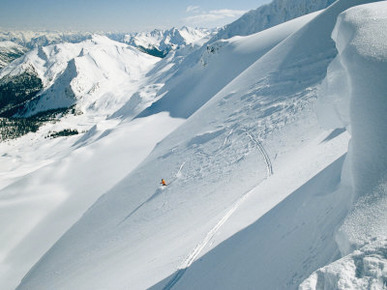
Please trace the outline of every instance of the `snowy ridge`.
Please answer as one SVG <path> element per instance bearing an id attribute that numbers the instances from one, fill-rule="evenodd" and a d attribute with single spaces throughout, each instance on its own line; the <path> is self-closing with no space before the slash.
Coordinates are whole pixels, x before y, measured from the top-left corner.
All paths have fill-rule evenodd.
<path id="1" fill-rule="evenodd" d="M 93 34 L 87 32 L 83 33 L 79 32 L 66 32 L 44 31 L 0 31 L 0 42 L 9 41 L 30 49 L 55 44 L 59 44 L 65 42 L 74 43 L 78 43 L 91 38 Z"/>
<path id="2" fill-rule="evenodd" d="M 374 1 L 339 0 L 327 8 L 248 36 L 238 36 L 209 43 L 187 55 L 189 48 L 174 51 L 162 59 L 152 57 L 102 36 L 96 36 L 78 44 L 60 44 L 38 48 L 6 68 L 9 76 L 30 68 L 43 80 L 48 98 L 51 89 L 64 100 L 69 95 L 84 114 L 59 116 L 58 122 L 44 125 L 37 133 L 0 144 L 0 226 L 5 237 L 0 239 L 0 287 L 6 289 L 255 289 L 383 288 L 386 284 L 386 155 L 385 104 L 386 80 L 386 1 L 353 7 Z M 45 139 L 50 130 L 77 127 L 80 135 Z M 45 102 L 44 93 L 37 102 L 28 107 L 33 111 Z M 307 5 L 302 1 L 276 2 L 285 5 Z M 159 186 L 160 178 L 166 179 L 168 186 Z M 326 2 L 311 1 L 309 8 Z"/>
<path id="3" fill-rule="evenodd" d="M 81 112 L 94 111 L 105 111 L 111 114 L 126 102 L 128 97 L 122 99 L 120 91 L 127 89 L 128 83 L 138 81 L 157 59 L 140 52 L 124 44 L 113 41 L 103 36 L 94 35 L 92 39 L 77 44 L 66 43 L 36 48 L 1 71 L 0 78 L 16 76 L 21 74 L 25 71 L 31 70 L 42 80 L 43 89 L 34 100 L 27 104 L 22 115 L 29 116 L 44 111 L 60 108 L 67 108 L 75 104 Z M 110 93 L 112 87 L 119 87 L 115 96 Z"/>
<path id="4" fill-rule="evenodd" d="M 237 37 L 227 40 L 220 40 L 212 44 L 206 45 L 184 58 L 173 77 L 166 81 L 164 86 L 158 93 L 156 97 L 157 101 L 139 115 L 141 117 L 163 111 L 168 111 L 172 116 L 176 117 L 187 118 L 197 110 L 226 85 L 257 60 L 283 40 L 317 15 L 315 12 L 314 14 L 307 15 L 278 26 L 256 34 L 244 37 Z"/>
<path id="5" fill-rule="evenodd" d="M 352 5 L 352 0 L 340 2 L 310 19 L 294 33 L 259 55 L 260 47 L 255 47 L 258 54 L 256 61 L 225 86 L 219 92 L 192 114 L 187 113 L 184 106 L 178 107 L 185 99 L 170 101 L 164 100 L 167 111 L 175 108 L 178 114 L 186 114 L 187 120 L 159 143 L 148 157 L 139 166 L 96 202 L 90 210 L 70 229 L 29 273 L 19 288 L 40 288 L 46 285 L 63 289 L 81 285 L 89 287 L 123 287 L 163 289 L 169 282 L 175 288 L 185 289 L 190 287 L 220 289 L 245 288 L 251 285 L 259 285 L 264 289 L 278 288 L 294 289 L 313 271 L 337 258 L 338 248 L 334 239 L 334 232 L 338 222 L 342 220 L 348 206 L 346 197 L 330 194 L 337 186 L 348 139 L 346 134 L 336 135 L 321 129 L 314 110 L 319 84 L 325 77 L 327 66 L 337 53 L 330 37 L 339 13 Z M 181 177 L 160 192 L 158 181 L 162 176 L 168 182 L 184 161 Z M 268 177 L 268 162 L 246 131 L 265 148 L 271 161 L 274 174 Z M 261 202 L 252 204 L 248 211 L 250 223 L 239 225 L 238 220 L 246 218 L 242 209 L 256 199 Z M 217 53 L 219 63 L 225 63 L 226 54 Z M 191 69 L 211 70 L 210 66 L 202 67 L 194 65 Z M 148 117 L 134 119 L 139 121 L 158 114 L 149 114 Z M 279 253 L 280 261 L 273 259 L 275 253 Z M 248 191 L 245 202 L 238 203 Z M 250 224 L 253 229 L 241 230 Z M 53 271 L 60 274 L 53 277 Z M 116 227 L 126 217 L 125 222 Z M 244 277 L 243 281 L 234 277 Z M 263 34 L 259 36 L 268 41 Z"/>
<path id="6" fill-rule="evenodd" d="M 216 33 L 216 29 L 197 29 L 189 27 L 183 27 L 179 29 L 173 28 L 166 30 L 161 30 L 157 29 L 150 32 L 124 33 L 119 33 L 101 32 L 97 34 L 106 36 L 113 40 L 128 44 L 143 50 L 148 53 L 159 56 L 165 56 L 169 51 L 190 46 L 200 46 Z M 0 45 L 4 46 L 8 46 L 12 43 L 13 47 L 19 46 L 18 49 L 24 52 L 35 48 L 64 43 L 80 43 L 92 38 L 95 33 L 85 32 L 67 32 L 45 31 L 0 31 Z"/>
<path id="7" fill-rule="evenodd" d="M 326 8 L 335 1 L 333 0 L 295 0 L 291 1 L 283 0 L 274 0 L 269 4 L 264 5 L 254 10 L 250 11 L 237 20 L 221 29 L 215 37 L 211 41 L 222 39 L 227 39 L 240 34 L 241 36 L 253 34 L 298 17 L 304 15 Z"/>

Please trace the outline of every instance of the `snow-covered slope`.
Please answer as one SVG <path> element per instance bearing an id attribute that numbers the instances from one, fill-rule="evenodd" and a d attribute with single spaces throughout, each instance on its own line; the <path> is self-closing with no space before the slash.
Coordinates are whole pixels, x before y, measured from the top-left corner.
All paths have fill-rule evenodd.
<path id="1" fill-rule="evenodd" d="M 15 59 L 23 55 L 27 50 L 23 47 L 13 42 L 9 41 L 1 41 L 0 44 L 0 70 Z"/>
<path id="2" fill-rule="evenodd" d="M 279 24 L 306 14 L 326 8 L 335 1 L 333 0 L 295 0 L 291 1 L 285 0 L 274 0 L 269 4 L 264 5 L 254 10 L 250 11 L 232 23 L 227 25 L 219 31 L 212 41 L 222 39 L 226 39 L 238 35 L 249 35 L 269 28 Z"/>
<path id="3" fill-rule="evenodd" d="M 387 118 L 385 113 L 387 109 L 386 95 L 387 89 L 386 81 L 387 69 L 387 44 L 384 40 L 387 36 L 387 4 L 382 2 L 355 7 L 340 15 L 337 25 L 333 34 L 339 53 L 335 60 L 330 67 L 326 81 L 327 90 L 321 101 L 321 115 L 326 124 L 336 128 L 345 126 L 351 131 L 351 143 L 346 160 L 347 165 L 342 175 L 342 187 L 346 187 L 350 191 L 354 206 L 337 233 L 336 239 L 340 247 L 343 258 L 314 272 L 309 279 L 303 283 L 302 289 L 318 289 L 322 287 L 330 289 L 384 289 L 387 285 L 387 182 L 387 156 L 385 150 L 387 138 L 386 128 Z"/>
<path id="4" fill-rule="evenodd" d="M 218 29 L 191 28 L 185 26 L 179 29 L 173 28 L 166 30 L 156 29 L 150 32 L 122 33 L 101 32 L 97 34 L 106 36 L 113 40 L 136 47 L 148 53 L 159 57 L 164 56 L 170 51 L 188 46 L 200 46 L 215 34 Z M 43 47 L 55 44 L 66 43 L 79 43 L 92 38 L 94 34 L 89 32 L 67 32 L 45 31 L 0 31 L 0 42 L 12 42 L 21 46 L 29 50 L 39 47 Z"/>
<path id="5" fill-rule="evenodd" d="M 167 81 L 156 97 L 161 98 L 139 116 L 145 116 L 162 111 L 168 111 L 172 116 L 177 117 L 187 118 L 204 104 L 220 90 L 243 71 L 280 42 L 316 16 L 316 14 L 310 14 L 278 26 L 259 33 L 244 37 L 237 37 L 227 40 L 220 40 L 214 43 L 206 45 L 186 57 L 179 66 L 173 77 Z"/>
<path id="6" fill-rule="evenodd" d="M 20 74 L 27 69 L 33 71 L 42 81 L 44 88 L 34 104 L 29 104 L 28 114 L 61 106 L 75 104 L 74 114 L 58 114 L 53 121 L 46 123 L 35 133 L 30 133 L 15 140 L 0 143 L 1 158 L 0 167 L 0 201 L 2 208 L 0 255 L 1 264 L 0 277 L 1 289 L 13 289 L 21 278 L 41 256 L 82 214 L 97 198 L 115 184 L 148 155 L 153 146 L 181 122 L 172 120 L 164 115 L 149 119 L 163 126 L 162 130 L 149 121 L 143 121 L 124 126 L 116 141 L 111 129 L 117 127 L 121 120 L 107 118 L 127 102 L 133 94 L 141 88 L 146 80 L 145 74 L 156 64 L 159 59 L 140 52 L 136 49 L 101 36 L 95 36 L 90 40 L 76 44 L 66 43 L 35 49 L 0 72 L 10 77 Z M 82 135 L 60 138 L 51 138 L 50 136 L 72 129 Z M 102 149 L 97 145 L 87 146 L 109 135 Z M 157 87 L 148 86 L 149 92 L 144 95 L 149 97 Z M 138 141 L 131 143 L 131 137 Z M 40 241 L 38 237 L 44 237 L 44 241 Z M 117 145 L 109 145 L 110 141 Z"/>
<path id="7" fill-rule="evenodd" d="M 170 111 L 174 102 L 177 106 L 175 115 L 189 117 L 184 123 L 161 141 L 143 162 L 97 201 L 83 216 L 44 256 L 21 282 L 19 289 L 69 288 L 158 289 L 240 289 L 251 288 L 274 289 L 294 289 L 315 270 L 339 258 L 339 249 L 335 241 L 335 231 L 347 212 L 350 200 L 347 195 L 335 190 L 340 185 L 340 177 L 349 136 L 341 130 L 330 131 L 321 128 L 314 109 L 321 81 L 325 78 L 327 67 L 337 53 L 331 35 L 339 13 L 355 4 L 349 0 L 340 0 L 285 39 L 278 36 L 287 34 L 277 31 L 273 40 L 269 34 L 231 40 L 229 44 L 240 48 L 244 45 L 257 53 L 255 62 L 227 84 L 214 96 L 196 111 L 184 105 L 185 98 L 166 101 L 167 109 L 156 111 L 144 118 L 137 118 L 132 122 L 159 121 L 163 111 Z M 230 54 L 218 53 L 218 63 L 227 63 Z M 254 37 L 270 46 L 266 50 L 255 44 Z M 163 177 L 170 184 L 160 189 L 158 181 Z M 181 87 L 181 94 L 190 93 L 190 87 Z M 116 129 L 109 133 L 124 136 Z M 223 70 L 233 69 L 233 61 L 230 67 L 224 65 Z"/>
<path id="8" fill-rule="evenodd" d="M 3 69 L 0 73 L 0 79 L 10 79 L 29 71 L 42 81 L 43 88 L 34 98 L 23 105 L 23 109 L 19 110 L 18 115 L 29 116 L 44 111 L 61 108 L 67 108 L 76 104 L 78 109 L 84 113 L 103 115 L 109 115 L 119 108 L 131 96 L 121 92 L 129 93 L 133 83 L 140 80 L 151 66 L 158 60 L 124 44 L 113 41 L 103 36 L 94 35 L 92 39 L 77 43 L 66 43 L 37 48 L 31 51 L 24 56 Z"/>
<path id="9" fill-rule="evenodd" d="M 340 281 L 354 281 L 352 285 L 365 285 L 369 279 L 383 286 L 385 280 L 385 165 L 385 59 L 385 1 L 339 14 L 354 5 L 373 1 L 340 0 L 327 9 L 277 26 L 253 35 L 214 42 L 186 57 L 183 51 L 175 51 L 160 61 L 104 37 L 96 36 L 79 44 L 60 44 L 37 49 L 6 70 L 8 75 L 21 73 L 24 64 L 37 74 L 44 85 L 42 96 L 30 109 L 47 108 L 54 98 L 50 89 L 64 101 L 69 91 L 83 114 L 65 116 L 19 139 L 0 143 L 0 288 L 7 289 L 45 289 L 294 289 L 311 274 L 302 287 L 318 288 L 322 285 L 346 288 Z M 81 135 L 45 140 L 51 131 L 77 127 Z M 168 187 L 159 187 L 160 178 L 166 179 Z M 358 166 L 362 161 L 373 166 Z M 347 155 L 349 138 L 353 140 Z M 152 106 L 133 118 L 153 102 Z"/>

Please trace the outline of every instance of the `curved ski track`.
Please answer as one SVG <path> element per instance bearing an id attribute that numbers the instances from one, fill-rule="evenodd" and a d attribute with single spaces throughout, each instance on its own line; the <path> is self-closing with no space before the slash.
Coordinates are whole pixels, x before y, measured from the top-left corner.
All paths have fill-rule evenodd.
<path id="1" fill-rule="evenodd" d="M 209 231 L 204 239 L 198 244 L 196 246 L 180 266 L 175 274 L 163 289 L 164 290 L 169 290 L 173 288 L 176 284 L 183 276 L 187 270 L 197 258 L 202 250 L 206 247 L 213 238 L 218 231 L 226 222 L 239 207 L 254 190 L 260 183 L 258 183 L 250 190 L 244 193 L 235 203 L 230 209 L 214 227 Z M 256 144 L 265 162 L 267 170 L 267 178 L 273 174 L 273 170 L 272 165 L 270 158 L 262 144 L 257 140 L 247 131 L 245 132 L 252 142 Z M 225 142 L 232 133 L 232 130 L 226 138 Z"/>

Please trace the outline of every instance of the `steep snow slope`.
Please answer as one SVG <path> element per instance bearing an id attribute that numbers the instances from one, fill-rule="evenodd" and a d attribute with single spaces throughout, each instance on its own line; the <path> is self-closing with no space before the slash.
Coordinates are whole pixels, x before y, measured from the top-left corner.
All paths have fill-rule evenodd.
<path id="1" fill-rule="evenodd" d="M 12 183 L 2 190 L 0 199 L 1 213 L 0 274 L 0 289 L 14 289 L 25 274 L 67 229 L 79 219 L 87 208 L 101 195 L 122 179 L 126 174 L 132 170 L 148 155 L 156 143 L 182 122 L 178 120 L 173 120 L 165 114 L 161 114 L 126 124 L 117 125 L 117 121 L 101 122 L 91 131 L 101 138 L 89 144 L 88 138 L 83 142 L 76 137 L 63 139 L 47 140 L 45 144 L 29 141 L 32 153 L 23 151 L 23 168 L 12 169 L 25 176 L 13 176 Z M 15 157 L 11 155 L 3 156 L 5 168 L 11 168 L 10 164 Z M 35 166 L 40 166 L 39 171 L 29 166 L 28 161 Z M 79 147 L 79 150 L 69 150 L 70 146 Z M 32 152 L 38 152 L 44 156 L 34 156 Z M 36 159 L 41 160 L 40 163 L 32 162 Z M 56 152 L 57 156 L 49 156 Z M 110 127 L 116 128 L 113 132 Z"/>
<path id="2" fill-rule="evenodd" d="M 266 53 L 276 45 L 313 18 L 317 14 L 310 14 L 254 35 L 243 37 L 237 37 L 227 40 L 221 40 L 210 45 L 205 46 L 191 54 L 182 61 L 174 75 L 157 94 L 160 99 L 138 116 L 146 116 L 163 111 L 168 111 L 172 116 L 187 118 L 198 109 L 227 84 L 260 57 Z"/>
<path id="3" fill-rule="evenodd" d="M 34 74 L 42 80 L 43 88 L 34 100 L 25 104 L 24 116 L 28 116 L 41 111 L 69 106 L 75 104 L 74 114 L 57 114 L 55 120 L 42 126 L 36 134 L 31 134 L 20 139 L 7 143 L 2 143 L 1 147 L 4 157 L 1 163 L 1 175 L 6 176 L 22 176 L 46 163 L 64 156 L 74 149 L 66 142 L 60 142 L 68 145 L 51 148 L 48 144 L 55 144 L 55 141 L 49 141 L 45 139 L 54 132 L 60 132 L 67 129 L 76 130 L 80 133 L 89 131 L 80 144 L 87 144 L 99 138 L 100 134 L 111 126 L 115 126 L 118 122 L 103 122 L 128 101 L 134 93 L 144 86 L 146 79 L 145 75 L 159 59 L 140 52 L 135 49 L 101 36 L 94 35 L 93 39 L 78 44 L 64 43 L 35 49 L 5 68 L 0 73 L 1 77 L 11 79 L 27 71 Z M 148 92 L 143 94 L 150 98 L 159 87 L 158 85 L 148 86 Z M 0 186 L 4 187 L 13 177 L 7 181 L 1 180 Z M 136 106 L 126 113 L 136 113 Z M 43 146 L 47 149 L 43 151 L 35 150 Z"/>
<path id="4" fill-rule="evenodd" d="M 335 46 L 330 36 L 339 13 L 354 4 L 350 0 L 341 0 L 263 55 L 196 112 L 182 125 L 160 142 L 144 162 L 96 202 L 84 215 L 31 270 L 21 283 L 18 289 L 38 289 L 51 287 L 56 289 L 87 288 L 143 289 L 148 287 L 163 288 L 200 289 L 261 287 L 267 289 L 295 288 L 314 270 L 334 260 L 339 254 L 334 238 L 336 227 L 346 214 L 349 196 L 342 194 L 331 194 L 338 185 L 343 161 L 340 157 L 346 152 L 348 137 L 341 131 L 332 132 L 321 129 L 314 110 L 319 84 L 325 76 L 327 67 L 336 54 Z M 162 176 L 170 185 L 161 189 L 157 183 Z M 251 227 L 234 235 L 237 231 L 253 222 Z M 210 254 L 202 256 L 213 248 Z"/>
<path id="5" fill-rule="evenodd" d="M 330 124 L 338 127 L 347 126 L 351 133 L 351 143 L 346 160 L 347 165 L 344 171 L 342 184 L 351 192 L 354 205 L 350 213 L 338 231 L 337 238 L 343 258 L 313 273 L 310 278 L 303 283 L 302 289 L 319 289 L 323 287 L 334 289 L 352 288 L 357 289 L 384 289 L 387 285 L 387 185 L 386 181 L 387 171 L 387 164 L 385 146 L 387 139 L 386 127 L 387 121 L 385 113 L 387 109 L 386 97 L 387 53 L 386 33 L 387 21 L 387 2 L 381 2 L 355 7 L 341 14 L 333 34 L 339 53 L 334 62 L 330 67 L 326 81 L 329 93 L 321 101 L 322 106 L 321 115 L 325 120 L 329 119 Z M 346 78 L 344 94 L 338 95 L 337 91 L 342 92 L 342 88 L 338 89 L 338 77 L 344 76 Z M 337 120 L 335 124 L 331 122 Z"/>
<path id="6" fill-rule="evenodd" d="M 254 10 L 250 11 L 232 23 L 227 25 L 219 31 L 211 41 L 212 42 L 221 39 L 227 39 L 237 35 L 250 35 L 269 28 L 279 24 L 312 12 L 326 8 L 335 1 L 333 0 L 295 0 L 291 1 L 283 0 L 274 0 L 269 4 L 264 5 Z"/>
<path id="7" fill-rule="evenodd" d="M 131 124 L 119 126 L 120 120 L 107 118 L 123 105 L 146 81 L 145 75 L 159 60 L 135 49 L 101 36 L 94 36 L 93 39 L 77 44 L 66 43 L 35 49 L 0 72 L 9 76 L 16 75 L 32 67 L 34 72 L 43 80 L 44 88 L 38 100 L 27 114 L 77 102 L 76 114 L 58 115 L 54 121 L 45 124 L 35 133 L 26 135 L 18 139 L 0 143 L 0 186 L 1 226 L 2 230 L 0 241 L 0 289 L 11 289 L 16 287 L 22 277 L 41 256 L 81 215 L 97 198 L 122 178 L 149 154 L 154 145 L 179 124 L 179 120 L 173 120 L 165 115 L 155 116 Z M 66 129 L 75 129 L 83 135 L 63 138 L 48 138 L 54 132 L 60 132 Z M 121 131 L 117 138 L 110 129 L 120 127 L 116 132 Z M 70 100 L 65 94 L 72 91 Z M 164 126 L 159 129 L 154 123 Z M 101 140 L 108 135 L 110 140 Z"/>

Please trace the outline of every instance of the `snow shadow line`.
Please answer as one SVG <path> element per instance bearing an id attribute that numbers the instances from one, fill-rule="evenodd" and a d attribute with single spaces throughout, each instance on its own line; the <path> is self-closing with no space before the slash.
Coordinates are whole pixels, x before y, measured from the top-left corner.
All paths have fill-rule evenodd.
<path id="1" fill-rule="evenodd" d="M 162 193 L 162 189 L 157 189 L 155 193 L 152 195 L 146 200 L 139 205 L 123 219 L 116 225 L 119 226 L 127 220 L 138 211 L 141 207 L 155 198 Z"/>
<path id="2" fill-rule="evenodd" d="M 116 225 L 119 226 L 123 223 L 133 215 L 143 206 L 155 198 L 162 193 L 163 189 L 162 188 L 158 188 L 153 195 L 152 195 L 146 200 L 139 205 L 130 213 L 122 220 Z M 180 165 L 179 169 L 172 180 L 168 185 L 169 186 L 177 180 L 180 175 L 183 168 L 186 162 L 184 162 Z"/>
<path id="3" fill-rule="evenodd" d="M 323 222 L 328 224 L 338 218 L 342 220 L 347 212 L 347 205 L 346 198 L 342 196 L 340 192 L 335 191 L 341 180 L 337 177 L 341 171 L 345 157 L 343 155 L 294 191 L 254 222 L 222 242 L 203 256 L 198 260 L 194 260 L 183 268 L 178 269 L 169 276 L 149 287 L 150 290 L 169 290 L 174 288 L 182 281 L 185 274 L 188 270 L 198 271 L 199 268 L 204 269 L 213 267 L 214 263 L 220 255 L 226 256 L 233 249 L 240 247 L 242 241 L 256 239 L 258 252 L 252 254 L 250 260 L 260 261 L 258 266 L 262 268 L 273 267 L 269 259 L 281 251 L 285 252 L 300 251 L 299 243 L 288 244 L 289 248 L 284 249 L 280 237 L 282 236 L 289 241 L 293 240 L 310 232 L 310 228 L 317 229 L 319 237 L 331 237 L 323 243 L 329 243 L 329 247 L 323 246 L 328 251 L 324 254 L 335 259 L 338 250 L 334 237 L 335 227 L 330 228 L 309 226 L 300 226 L 299 211 L 293 210 L 306 202 L 311 209 L 305 212 L 304 220 L 313 220 L 316 213 L 314 209 L 316 204 L 321 204 L 321 193 L 329 200 L 335 200 L 338 205 L 334 214 L 328 210 L 331 209 L 330 203 L 325 203 L 321 212 L 325 212 L 327 221 Z M 287 275 L 293 289 L 295 288 L 310 275 L 313 269 L 324 266 L 326 262 L 320 260 L 310 267 L 300 276 L 293 280 L 294 275 Z M 282 289 L 285 283 L 276 276 L 270 276 L 267 281 L 262 281 L 261 289 Z M 302 248 L 306 249 L 315 246 L 316 238 L 308 238 Z M 210 275 L 207 282 L 210 286 L 223 284 L 215 281 L 218 277 Z M 282 223 L 286 216 L 286 226 L 280 231 L 270 225 Z M 257 285 L 257 277 L 243 282 L 252 288 Z M 310 253 L 306 252 L 298 258 L 298 262 L 308 261 Z M 316 183 L 322 185 L 319 191 L 315 192 Z M 285 275 L 284 269 L 288 271 L 286 267 L 279 273 Z M 295 228 L 296 230 L 289 232 L 288 228 Z M 273 288 L 267 288 L 268 282 Z M 197 286 L 206 283 L 202 281 Z M 279 242 L 273 244 L 273 240 Z M 256 258 L 262 256 L 262 260 Z"/>
<path id="4" fill-rule="evenodd" d="M 237 201 L 211 230 L 207 234 L 205 238 L 198 244 L 196 246 L 193 250 L 187 257 L 183 263 L 179 268 L 175 274 L 168 283 L 162 290 L 169 290 L 181 279 L 188 268 L 196 261 L 199 256 L 201 252 L 213 239 L 215 235 L 219 230 L 228 220 L 246 199 L 255 189 L 260 183 L 258 183 L 251 189 L 244 193 Z"/>

